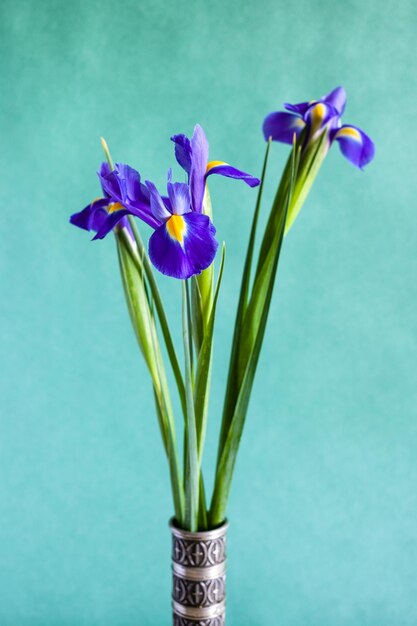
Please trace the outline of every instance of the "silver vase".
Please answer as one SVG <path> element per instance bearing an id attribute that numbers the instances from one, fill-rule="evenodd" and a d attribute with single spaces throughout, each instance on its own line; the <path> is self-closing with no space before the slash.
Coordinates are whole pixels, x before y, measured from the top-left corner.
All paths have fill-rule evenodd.
<path id="1" fill-rule="evenodd" d="M 172 545 L 173 590 L 172 594 L 173 626 L 225 626 L 225 602 L 226 594 L 225 590 L 226 572 L 226 539 L 227 523 L 214 530 L 198 532 L 190 532 L 179 529 L 171 520 Z"/>

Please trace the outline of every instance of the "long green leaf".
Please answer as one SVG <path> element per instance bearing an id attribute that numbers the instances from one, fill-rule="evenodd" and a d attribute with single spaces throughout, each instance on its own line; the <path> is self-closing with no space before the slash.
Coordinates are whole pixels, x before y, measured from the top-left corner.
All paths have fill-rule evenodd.
<path id="1" fill-rule="evenodd" d="M 218 296 L 221 284 L 223 274 L 225 257 L 225 245 L 223 245 L 218 277 L 210 315 L 206 331 L 197 362 L 194 395 L 195 412 L 198 444 L 199 463 L 201 464 L 207 423 L 209 393 L 211 377 L 214 327 Z"/>
<path id="2" fill-rule="evenodd" d="M 257 274 L 252 295 L 245 315 L 245 319 L 242 327 L 242 337 L 245 333 L 247 328 L 252 327 L 254 320 L 258 328 L 252 341 L 244 352 L 239 354 L 241 367 L 244 362 L 244 371 L 237 398 L 224 445 L 221 452 L 216 472 L 215 484 L 210 512 L 210 521 L 213 527 L 223 522 L 225 517 L 227 504 L 236 458 L 245 421 L 258 360 L 265 332 L 285 228 L 287 214 L 294 182 L 295 168 L 295 149 L 293 149 L 291 177 L 287 198 L 285 202 L 281 204 L 281 195 L 277 194 L 272 210 L 279 214 L 277 236 L 277 241 L 273 241 L 263 266 Z M 258 309 L 258 300 L 262 292 L 262 306 Z"/>
<path id="3" fill-rule="evenodd" d="M 232 408 L 236 401 L 237 389 L 237 381 L 236 376 L 238 364 L 238 356 L 241 333 L 241 327 L 247 304 L 252 266 L 255 243 L 257 227 L 263 192 L 264 184 L 268 162 L 271 142 L 268 140 L 261 175 L 261 181 L 258 192 L 245 261 L 235 323 L 226 389 L 218 451 L 218 463 L 220 458 L 230 424 Z"/>
<path id="4" fill-rule="evenodd" d="M 168 459 L 176 519 L 181 523 L 184 517 L 184 490 L 179 467 L 174 420 L 172 410 L 167 380 L 164 368 L 154 320 L 149 305 L 143 274 L 133 260 L 129 250 L 130 243 L 118 232 L 116 236 L 118 255 L 122 280 L 131 321 L 152 380 L 158 420 L 165 450 Z"/>
<path id="5" fill-rule="evenodd" d="M 183 378 L 176 353 L 162 301 L 149 259 L 138 231 L 134 222 L 129 215 L 129 221 L 139 252 L 138 257 L 133 260 L 143 266 L 143 270 L 147 279 L 151 291 L 166 347 L 177 386 L 184 417 L 186 412 L 185 390 Z M 131 255 L 135 256 L 133 250 Z"/>
<path id="6" fill-rule="evenodd" d="M 185 523 L 186 529 L 193 532 L 198 530 L 199 483 L 200 479 L 200 470 L 198 450 L 196 425 L 193 392 L 190 347 L 190 329 L 189 300 L 188 287 L 187 283 L 183 280 L 183 337 L 185 361 L 185 382 L 187 426 L 187 446 L 188 454 L 185 493 Z"/>

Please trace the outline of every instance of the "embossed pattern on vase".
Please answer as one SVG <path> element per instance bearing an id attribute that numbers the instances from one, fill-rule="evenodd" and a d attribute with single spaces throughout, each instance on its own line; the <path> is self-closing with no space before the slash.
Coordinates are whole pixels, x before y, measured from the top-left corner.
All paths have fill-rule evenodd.
<path id="1" fill-rule="evenodd" d="M 225 626 L 226 542 L 226 534 L 227 524 L 216 530 L 192 533 L 178 529 L 171 523 L 172 536 L 173 540 L 172 549 L 173 577 L 173 626 Z"/>

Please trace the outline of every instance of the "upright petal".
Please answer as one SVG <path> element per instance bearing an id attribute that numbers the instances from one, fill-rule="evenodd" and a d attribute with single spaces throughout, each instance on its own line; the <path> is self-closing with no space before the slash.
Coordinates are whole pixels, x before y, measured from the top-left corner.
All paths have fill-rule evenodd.
<path id="1" fill-rule="evenodd" d="M 232 178 L 242 180 L 251 187 L 255 187 L 259 185 L 261 180 L 232 166 L 224 162 L 220 161 L 210 161 L 207 165 L 206 178 L 212 174 L 218 174 L 223 176 Z"/>
<path id="2" fill-rule="evenodd" d="M 176 159 L 180 166 L 189 174 L 191 169 L 191 156 L 192 152 L 189 138 L 183 134 L 178 134 L 171 137 L 171 141 L 175 142 L 175 153 Z"/>
<path id="3" fill-rule="evenodd" d="M 204 132 L 201 126 L 197 124 L 195 127 L 191 142 L 191 148 L 192 152 L 191 159 L 190 180 L 191 200 L 193 211 L 201 213 L 205 188 L 205 176 L 208 159 L 208 143 Z"/>
<path id="4" fill-rule="evenodd" d="M 342 115 L 345 109 L 347 97 L 345 89 L 341 85 L 332 91 L 321 99 L 321 101 L 329 104 L 335 108 L 340 116 Z"/>
<path id="5" fill-rule="evenodd" d="M 110 172 L 110 168 L 103 168 L 103 165 L 98 173 L 104 193 L 114 202 L 118 202 L 128 209 L 135 215 L 155 229 L 159 224 L 152 212 L 150 206 L 149 192 L 145 185 L 141 183 L 140 174 L 133 168 L 125 164 L 117 163 L 114 170 Z"/>
<path id="6" fill-rule="evenodd" d="M 169 198 L 172 209 L 172 213 L 178 215 L 182 215 L 186 213 L 190 212 L 191 208 L 190 203 L 190 193 L 189 186 L 185 183 L 174 183 L 168 182 L 167 186 Z"/>
<path id="7" fill-rule="evenodd" d="M 199 213 L 191 212 L 184 215 L 174 215 L 154 232 L 149 241 L 149 256 L 155 267 L 163 274 L 180 279 L 185 279 L 200 273 L 205 269 L 210 266 L 214 259 L 217 250 L 218 244 L 215 238 L 215 229 L 209 217 Z"/>
<path id="8" fill-rule="evenodd" d="M 150 181 L 146 181 L 146 185 L 150 193 L 150 204 L 151 210 L 154 216 L 158 222 L 158 226 L 172 216 L 170 212 L 163 201 L 155 185 Z"/>
<path id="9" fill-rule="evenodd" d="M 268 115 L 265 119 L 263 125 L 263 131 L 266 142 L 270 138 L 275 141 L 292 144 L 294 133 L 298 136 L 301 133 L 305 126 L 305 122 L 297 115 L 291 113 L 281 112 L 275 112 Z"/>
<path id="10" fill-rule="evenodd" d="M 375 148 L 373 141 L 362 130 L 355 126 L 349 125 L 345 125 L 335 131 L 332 138 L 339 142 L 341 151 L 346 158 L 357 167 L 361 169 L 369 163 L 374 158 Z"/>
<path id="11" fill-rule="evenodd" d="M 149 203 L 149 193 L 145 185 L 142 184 L 140 175 L 138 171 L 126 164 L 116 163 L 115 167 L 115 171 L 120 181 L 124 181 L 123 189 L 125 196 L 123 199 L 125 204 L 133 204 L 140 202 Z"/>

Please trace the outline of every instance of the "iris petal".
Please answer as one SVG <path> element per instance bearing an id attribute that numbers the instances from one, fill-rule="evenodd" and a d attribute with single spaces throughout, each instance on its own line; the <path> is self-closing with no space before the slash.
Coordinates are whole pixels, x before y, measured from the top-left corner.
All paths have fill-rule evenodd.
<path id="1" fill-rule="evenodd" d="M 302 117 L 304 117 L 304 116 L 308 109 L 315 101 L 312 101 L 308 102 L 304 102 L 296 104 L 284 103 L 284 105 L 285 109 L 298 115 Z"/>
<path id="2" fill-rule="evenodd" d="M 305 117 L 306 121 L 311 129 L 315 129 L 322 128 L 332 120 L 332 124 L 335 123 L 339 123 L 339 115 L 337 109 L 330 104 L 320 101 L 311 106 L 308 110 Z"/>
<path id="3" fill-rule="evenodd" d="M 285 143 L 292 144 L 294 133 L 298 136 L 302 131 L 305 126 L 305 122 L 295 114 L 283 112 L 275 112 L 268 115 L 265 119 L 263 125 L 263 130 L 264 136 L 267 141 L 271 137 L 273 141 L 277 141 Z"/>
<path id="4" fill-rule="evenodd" d="M 193 211 L 201 213 L 205 188 L 205 177 L 208 158 L 208 143 L 204 132 L 201 126 L 197 124 L 195 127 L 191 142 L 191 146 L 192 154 L 191 161 L 190 178 L 191 200 Z"/>
<path id="5" fill-rule="evenodd" d="M 329 104 L 335 108 L 340 116 L 342 115 L 345 109 L 347 97 L 345 89 L 340 86 L 333 90 L 328 94 L 321 99 L 321 101 Z"/>
<path id="6" fill-rule="evenodd" d="M 227 177 L 242 180 L 251 187 L 255 187 L 259 185 L 261 180 L 228 164 L 224 162 L 216 161 L 210 161 L 207 166 L 206 178 L 212 174 L 218 174 Z"/>
<path id="7" fill-rule="evenodd" d="M 191 165 L 192 153 L 190 141 L 186 135 L 182 134 L 178 134 L 171 137 L 171 141 L 175 142 L 175 154 L 177 161 L 182 168 L 189 174 L 191 169 Z"/>
<path id="8" fill-rule="evenodd" d="M 182 242 L 180 235 L 176 236 L 173 228 L 170 233 L 166 222 L 154 232 L 149 241 L 149 256 L 155 267 L 163 274 L 180 279 L 185 279 L 200 273 L 210 265 L 213 261 L 217 250 L 218 244 L 215 238 L 215 229 L 209 217 L 200 213 L 191 212 L 181 216 L 173 215 L 173 218 L 184 220 L 184 227 L 176 232 L 182 232 Z"/>
<path id="9" fill-rule="evenodd" d="M 102 239 L 106 237 L 108 233 L 112 231 L 115 226 L 124 218 L 131 213 L 128 209 L 122 208 L 122 209 L 109 213 L 98 231 L 92 240 Z"/>
<path id="10" fill-rule="evenodd" d="M 107 196 L 114 202 L 118 202 L 128 209 L 135 215 L 155 229 L 159 224 L 152 212 L 150 206 L 149 192 L 145 185 L 141 183 L 140 173 L 126 164 L 117 163 L 113 171 L 107 166 L 102 164 L 98 173 L 103 190 Z"/>
<path id="11" fill-rule="evenodd" d="M 355 126 L 349 125 L 345 125 L 335 131 L 333 135 L 333 139 L 338 140 L 342 154 L 352 163 L 357 167 L 361 169 L 366 165 L 374 158 L 375 148 L 373 141 L 362 130 Z"/>
<path id="12" fill-rule="evenodd" d="M 150 181 L 146 181 L 146 185 L 150 193 L 150 204 L 151 210 L 158 223 L 157 225 L 169 218 L 171 215 L 164 203 L 155 185 Z"/>
<path id="13" fill-rule="evenodd" d="M 189 186 L 184 183 L 174 183 L 168 182 L 167 188 L 168 190 L 168 194 L 173 214 L 182 215 L 189 212 L 191 210 L 190 203 L 190 193 Z"/>
<path id="14" fill-rule="evenodd" d="M 103 224 L 107 216 L 107 206 L 109 202 L 107 198 L 102 198 L 92 202 L 81 211 L 70 216 L 70 223 L 78 227 L 88 231 L 98 231 Z"/>

